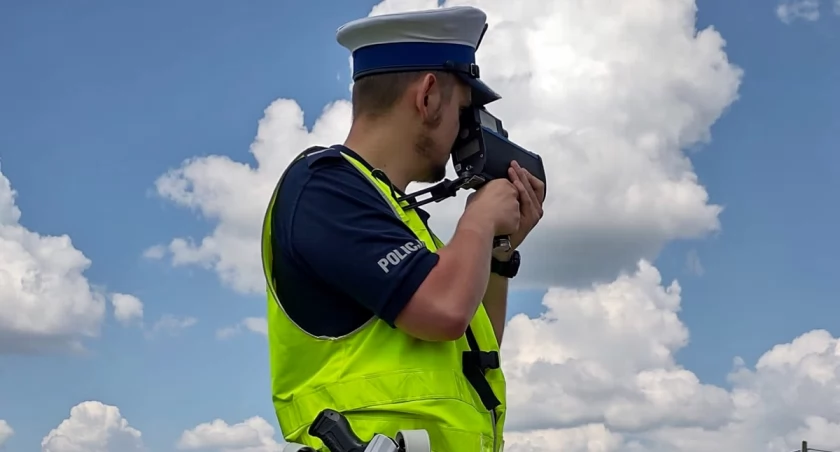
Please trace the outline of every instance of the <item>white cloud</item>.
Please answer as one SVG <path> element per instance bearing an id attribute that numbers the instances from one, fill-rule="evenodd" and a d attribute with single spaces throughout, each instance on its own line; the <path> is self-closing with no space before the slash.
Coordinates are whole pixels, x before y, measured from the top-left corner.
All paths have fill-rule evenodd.
<path id="1" fill-rule="evenodd" d="M 111 301 L 114 307 L 114 315 L 116 319 L 121 325 L 126 326 L 137 325 L 142 328 L 145 336 L 150 339 L 159 335 L 164 334 L 170 336 L 176 336 L 182 331 L 194 326 L 198 321 L 195 317 L 187 316 L 178 316 L 167 313 L 163 315 L 148 328 L 144 321 L 144 306 L 141 300 L 133 295 L 115 293 L 111 295 Z M 252 320 L 246 319 L 249 325 L 253 324 Z"/>
<path id="2" fill-rule="evenodd" d="M 677 316 L 680 299 L 680 286 L 675 283 L 661 288 L 659 271 L 643 261 L 636 275 L 622 277 L 610 284 L 595 286 L 592 290 L 551 289 L 543 300 L 547 313 L 539 319 L 530 319 L 523 314 L 514 317 L 507 328 L 503 353 L 510 382 L 509 389 L 511 428 L 583 425 L 594 422 L 604 423 L 609 427 L 627 431 L 645 430 L 665 424 L 717 426 L 727 421 L 721 415 L 728 412 L 729 398 L 724 390 L 699 384 L 694 375 L 676 366 L 672 354 L 687 343 L 689 333 Z"/>
<path id="3" fill-rule="evenodd" d="M 143 303 L 136 297 L 132 295 L 117 293 L 111 294 L 111 301 L 114 308 L 114 315 L 117 321 L 124 326 L 128 326 L 142 321 L 143 317 Z"/>
<path id="4" fill-rule="evenodd" d="M 516 452 L 552 452 L 556 451 L 583 452 L 606 452 L 617 451 L 623 444 L 623 436 L 607 430 L 602 424 L 590 424 L 577 427 L 572 427 L 561 430 L 535 430 L 524 433 L 520 432 L 506 433 L 505 440 L 506 444 L 505 451 Z"/>
<path id="5" fill-rule="evenodd" d="M 145 450 L 141 436 L 141 432 L 130 426 L 127 420 L 123 418 L 118 408 L 95 401 L 87 401 L 74 406 L 70 412 L 70 417 L 64 420 L 43 439 L 41 445 L 42 452 L 141 452 Z"/>
<path id="6" fill-rule="evenodd" d="M 796 20 L 801 20 L 813 22 L 819 20 L 821 7 L 822 4 L 820 0 L 783 0 L 776 6 L 776 13 L 778 18 L 785 23 L 789 24 Z M 840 0 L 833 0 L 831 3 L 833 13 L 840 16 Z"/>
<path id="7" fill-rule="evenodd" d="M 157 245 L 149 248 L 144 251 L 143 257 L 150 259 L 160 259 L 164 257 L 166 253 L 166 247 L 161 245 Z"/>
<path id="8" fill-rule="evenodd" d="M 16 192 L 12 189 L 10 181 L 0 172 L 0 353 L 35 352 L 84 349 L 81 340 L 98 336 L 105 311 L 105 297 L 91 286 L 83 274 L 92 262 L 75 248 L 67 235 L 57 236 L 43 236 L 20 225 L 21 212 L 15 203 Z"/>
<path id="9" fill-rule="evenodd" d="M 815 21 L 819 19 L 820 15 L 820 0 L 785 0 L 777 6 L 776 13 L 778 18 L 785 23 L 790 23 L 798 19 L 809 21 Z"/>
<path id="10" fill-rule="evenodd" d="M 0 419 L 0 446 L 3 446 L 10 437 L 14 435 L 14 431 L 10 425 L 4 420 Z"/>
<path id="11" fill-rule="evenodd" d="M 263 275 L 259 258 L 259 228 L 266 204 L 277 178 L 293 156 L 312 144 L 340 142 L 343 138 L 350 113 L 349 105 L 343 101 L 329 105 L 310 133 L 302 126 L 303 113 L 294 101 L 281 99 L 276 101 L 266 109 L 265 116 L 260 122 L 257 138 L 251 148 L 259 163 L 258 170 L 219 155 L 189 160 L 182 167 L 163 176 L 156 182 L 158 193 L 180 205 L 199 210 L 207 217 L 219 222 L 213 234 L 202 239 L 199 245 L 187 239 L 175 239 L 167 246 L 174 265 L 196 264 L 215 269 L 224 283 L 242 292 L 257 292 L 264 289 Z M 252 184 L 246 188 L 242 183 Z"/>
<path id="12" fill-rule="evenodd" d="M 145 333 L 146 337 L 151 338 L 161 334 L 164 334 L 170 336 L 177 336 L 180 332 L 193 326 L 198 322 L 196 318 L 187 316 L 181 317 L 170 314 L 164 314 Z"/>
<path id="13" fill-rule="evenodd" d="M 722 37 L 713 29 L 695 30 L 695 2 L 688 0 L 668 0 L 557 2 L 489 0 L 481 2 L 491 25 L 478 56 L 484 78 L 506 97 L 491 107 L 503 120 L 515 140 L 544 156 L 549 180 L 545 219 L 523 251 L 527 254 L 519 281 L 547 285 L 583 283 L 596 278 L 610 280 L 621 268 L 631 268 L 639 257 L 652 258 L 669 240 L 700 237 L 718 229 L 721 207 L 710 203 L 682 149 L 709 140 L 709 127 L 736 98 L 742 72 L 727 61 Z M 212 233 L 196 242 L 188 238 L 174 238 L 166 249 L 174 265 L 199 265 L 214 270 L 225 284 L 245 293 L 264 290 L 259 254 L 259 229 L 268 197 L 283 169 L 297 153 L 311 145 L 342 142 L 349 127 L 350 107 L 345 100 L 327 106 L 310 132 L 303 125 L 303 114 L 296 102 L 280 98 L 267 107 L 251 149 L 257 163 L 255 167 L 220 156 L 193 158 L 156 181 L 157 194 L 177 204 L 200 212 L 216 226 Z M 444 236 L 450 233 L 466 197 L 432 206 L 434 227 Z M 374 12 L 432 6 L 434 2 L 397 2 L 389 0 L 376 7 Z"/>
<path id="14" fill-rule="evenodd" d="M 216 335 L 217 339 L 228 339 L 241 333 L 243 329 L 257 334 L 263 335 L 267 335 L 267 323 L 265 318 L 259 317 L 249 317 L 244 319 L 235 325 L 221 328 L 216 331 Z"/>
<path id="15" fill-rule="evenodd" d="M 207 423 L 203 423 L 190 430 L 184 431 L 177 444 L 178 449 L 185 450 L 196 450 L 226 452 L 278 452 L 282 450 L 282 442 L 278 443 L 274 438 L 275 430 L 266 420 L 260 417 L 253 417 L 240 423 L 230 425 L 220 419 Z"/>
<path id="16" fill-rule="evenodd" d="M 680 306 L 680 286 L 675 282 L 663 287 L 659 272 L 643 260 L 635 274 L 622 276 L 612 283 L 595 285 L 588 289 L 551 289 L 544 298 L 546 313 L 535 319 L 520 314 L 509 321 L 502 355 L 508 381 L 508 422 L 510 451 L 656 451 L 706 452 L 721 449 L 779 452 L 793 451 L 804 438 L 817 448 L 840 449 L 840 413 L 835 409 L 840 403 L 840 343 L 824 330 L 811 331 L 786 344 L 778 345 L 760 357 L 754 369 L 748 369 L 739 357 L 730 376 L 731 390 L 701 383 L 695 375 L 677 364 L 674 354 L 687 343 L 688 332 L 677 316 Z"/>

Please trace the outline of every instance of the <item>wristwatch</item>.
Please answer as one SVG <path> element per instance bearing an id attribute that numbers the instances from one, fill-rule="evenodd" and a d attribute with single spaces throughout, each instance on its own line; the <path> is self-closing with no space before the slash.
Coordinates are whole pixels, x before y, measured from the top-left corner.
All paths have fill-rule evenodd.
<path id="1" fill-rule="evenodd" d="M 519 270 L 521 260 L 520 259 L 520 254 L 518 250 L 514 250 L 511 255 L 509 261 L 502 261 L 498 260 L 494 257 L 491 261 L 491 272 L 506 278 L 512 278 L 516 276 Z"/>

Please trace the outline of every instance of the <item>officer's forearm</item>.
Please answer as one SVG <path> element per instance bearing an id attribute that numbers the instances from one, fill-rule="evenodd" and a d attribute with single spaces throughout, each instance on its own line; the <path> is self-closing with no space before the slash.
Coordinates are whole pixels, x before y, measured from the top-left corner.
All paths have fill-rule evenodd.
<path id="1" fill-rule="evenodd" d="M 462 305 L 463 313 L 468 323 L 474 315 L 487 290 L 487 283 L 490 272 L 489 262 L 491 257 L 493 235 L 492 231 L 484 225 L 478 225 L 472 222 L 467 218 L 462 218 L 449 244 L 439 251 L 441 258 L 449 261 L 452 265 L 449 275 L 453 282 L 451 289 L 454 299 Z"/>
<path id="2" fill-rule="evenodd" d="M 503 277 L 495 274 L 491 274 L 489 280 L 483 302 L 486 311 L 491 321 L 498 344 L 501 346 L 505 326 L 508 288 L 508 278 Z"/>
<path id="3" fill-rule="evenodd" d="M 396 326 L 420 339 L 436 341 L 445 340 L 455 340 L 462 337 L 480 304 L 486 292 L 490 268 L 491 253 L 494 232 L 482 218 L 471 219 L 469 215 L 464 215 L 449 243 L 437 251 L 439 258 L 438 262 L 417 290 L 412 298 L 396 319 Z"/>

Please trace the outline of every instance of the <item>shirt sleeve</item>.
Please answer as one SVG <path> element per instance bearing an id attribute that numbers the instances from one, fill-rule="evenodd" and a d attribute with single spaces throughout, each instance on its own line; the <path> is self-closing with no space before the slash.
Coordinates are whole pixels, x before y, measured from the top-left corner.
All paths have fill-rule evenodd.
<path id="1" fill-rule="evenodd" d="M 438 255 L 428 250 L 399 218 L 375 187 L 354 168 L 348 165 L 332 164 L 314 168 L 302 185 L 288 221 L 287 237 L 294 260 L 304 264 L 322 280 L 352 298 L 393 327 L 396 318 L 438 261 Z"/>

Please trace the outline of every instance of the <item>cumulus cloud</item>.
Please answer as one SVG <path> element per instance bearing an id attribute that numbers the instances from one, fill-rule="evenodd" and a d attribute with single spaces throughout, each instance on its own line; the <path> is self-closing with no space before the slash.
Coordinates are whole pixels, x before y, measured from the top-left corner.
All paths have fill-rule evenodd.
<path id="1" fill-rule="evenodd" d="M 261 317 L 249 317 L 232 326 L 221 328 L 216 331 L 216 335 L 217 339 L 228 339 L 241 333 L 243 330 L 262 335 L 267 335 L 267 323 L 265 318 Z"/>
<path id="2" fill-rule="evenodd" d="M 611 280 L 620 269 L 631 268 L 639 257 L 652 258 L 669 240 L 701 237 L 718 229 L 721 206 L 711 203 L 683 150 L 708 141 L 710 127 L 737 96 L 742 71 L 728 62 L 722 37 L 712 28 L 695 30 L 696 5 L 690 0 L 644 0 L 632 3 L 597 0 L 586 2 L 556 2 L 487 0 L 479 4 L 488 14 L 490 27 L 478 56 L 484 79 L 506 97 L 490 107 L 504 121 L 514 140 L 544 156 L 549 180 L 544 222 L 525 246 L 522 276 L 516 281 L 541 285 L 578 284 L 595 279 Z M 251 147 L 256 167 L 218 155 L 191 159 L 156 180 L 156 193 L 176 204 L 199 211 L 216 229 L 202 239 L 174 238 L 166 247 L 165 255 L 174 265 L 198 265 L 214 270 L 225 284 L 243 292 L 260 292 L 264 287 L 259 256 L 259 230 L 266 203 L 279 175 L 295 155 L 310 145 L 342 142 L 349 127 L 350 107 L 344 99 L 326 106 L 311 131 L 304 128 L 301 108 L 292 100 L 278 99 L 267 108 Z M 434 227 L 444 236 L 450 234 L 467 196 L 431 207 Z M 373 14 L 435 6 L 435 1 L 386 1 L 375 7 Z M 162 255 L 159 245 L 147 254 Z"/>
<path id="3" fill-rule="evenodd" d="M 14 431 L 8 423 L 4 420 L 0 420 L 0 446 L 3 446 L 14 433 Z"/>
<path id="4" fill-rule="evenodd" d="M 790 23 L 798 19 L 808 21 L 815 21 L 819 19 L 820 15 L 820 0 L 785 0 L 776 7 L 776 14 L 779 19 L 785 23 Z"/>
<path id="5" fill-rule="evenodd" d="M 114 314 L 115 318 L 121 325 L 126 326 L 142 322 L 143 316 L 143 304 L 140 299 L 132 295 L 117 293 L 111 294 L 111 301 L 114 308 Z"/>
<path id="6" fill-rule="evenodd" d="M 701 386 L 694 375 L 676 366 L 672 354 L 687 343 L 689 333 L 677 316 L 681 290 L 677 283 L 660 288 L 660 275 L 656 269 L 644 262 L 634 276 L 624 276 L 612 283 L 587 290 L 551 288 L 542 302 L 548 310 L 541 318 L 531 319 L 522 314 L 512 318 L 506 331 L 504 358 L 511 381 L 509 387 L 511 428 L 581 425 L 596 421 L 621 430 L 643 430 L 658 426 L 662 423 L 699 424 L 713 427 L 725 422 L 718 414 L 727 412 L 728 397 L 724 390 Z"/>
<path id="7" fill-rule="evenodd" d="M 260 417 L 253 417 L 242 422 L 231 425 L 220 419 L 198 425 L 190 430 L 184 431 L 177 443 L 178 450 L 195 450 L 225 452 L 278 452 L 282 450 L 283 443 L 278 443 L 274 438 L 275 430 L 266 420 Z"/>
<path id="8" fill-rule="evenodd" d="M 118 408 L 95 401 L 86 401 L 75 406 L 71 409 L 69 418 L 65 419 L 42 440 L 41 447 L 42 452 L 144 452 L 145 448 L 141 436 L 141 432 L 130 426 L 127 420 L 123 418 Z"/>
<path id="9" fill-rule="evenodd" d="M 731 390 L 706 384 L 676 362 L 675 353 L 687 343 L 689 333 L 678 317 L 681 292 L 677 281 L 663 286 L 658 270 L 642 260 L 635 273 L 622 275 L 616 281 L 583 289 L 551 289 L 544 297 L 545 314 L 532 319 L 521 313 L 509 321 L 502 353 L 508 384 L 508 441 L 513 451 L 598 451 L 705 452 L 721 449 L 782 452 L 794 451 L 803 439 L 811 441 L 816 448 L 840 449 L 840 411 L 840 342 L 826 331 L 814 330 L 770 350 L 750 370 L 739 357 L 729 377 Z"/>
<path id="10" fill-rule="evenodd" d="M 144 321 L 144 304 L 140 299 L 132 295 L 117 293 L 111 294 L 111 302 L 114 308 L 114 315 L 116 320 L 123 326 L 138 326 L 142 329 L 146 338 L 150 339 L 160 335 L 177 336 L 182 331 L 194 326 L 198 321 L 195 317 L 187 316 L 178 316 L 168 313 L 162 314 L 160 318 L 148 327 Z M 254 320 L 246 319 L 249 326 L 258 328 L 258 325 L 254 326 Z"/>
<path id="11" fill-rule="evenodd" d="M 16 192 L 12 188 L 10 181 L 0 171 L 0 354 L 5 353 L 82 350 L 82 339 L 98 336 L 105 311 L 105 296 L 93 289 L 83 273 L 92 263 L 83 253 L 75 248 L 67 235 L 57 236 L 45 236 L 29 230 L 20 224 L 21 212 L 15 203 Z"/>

